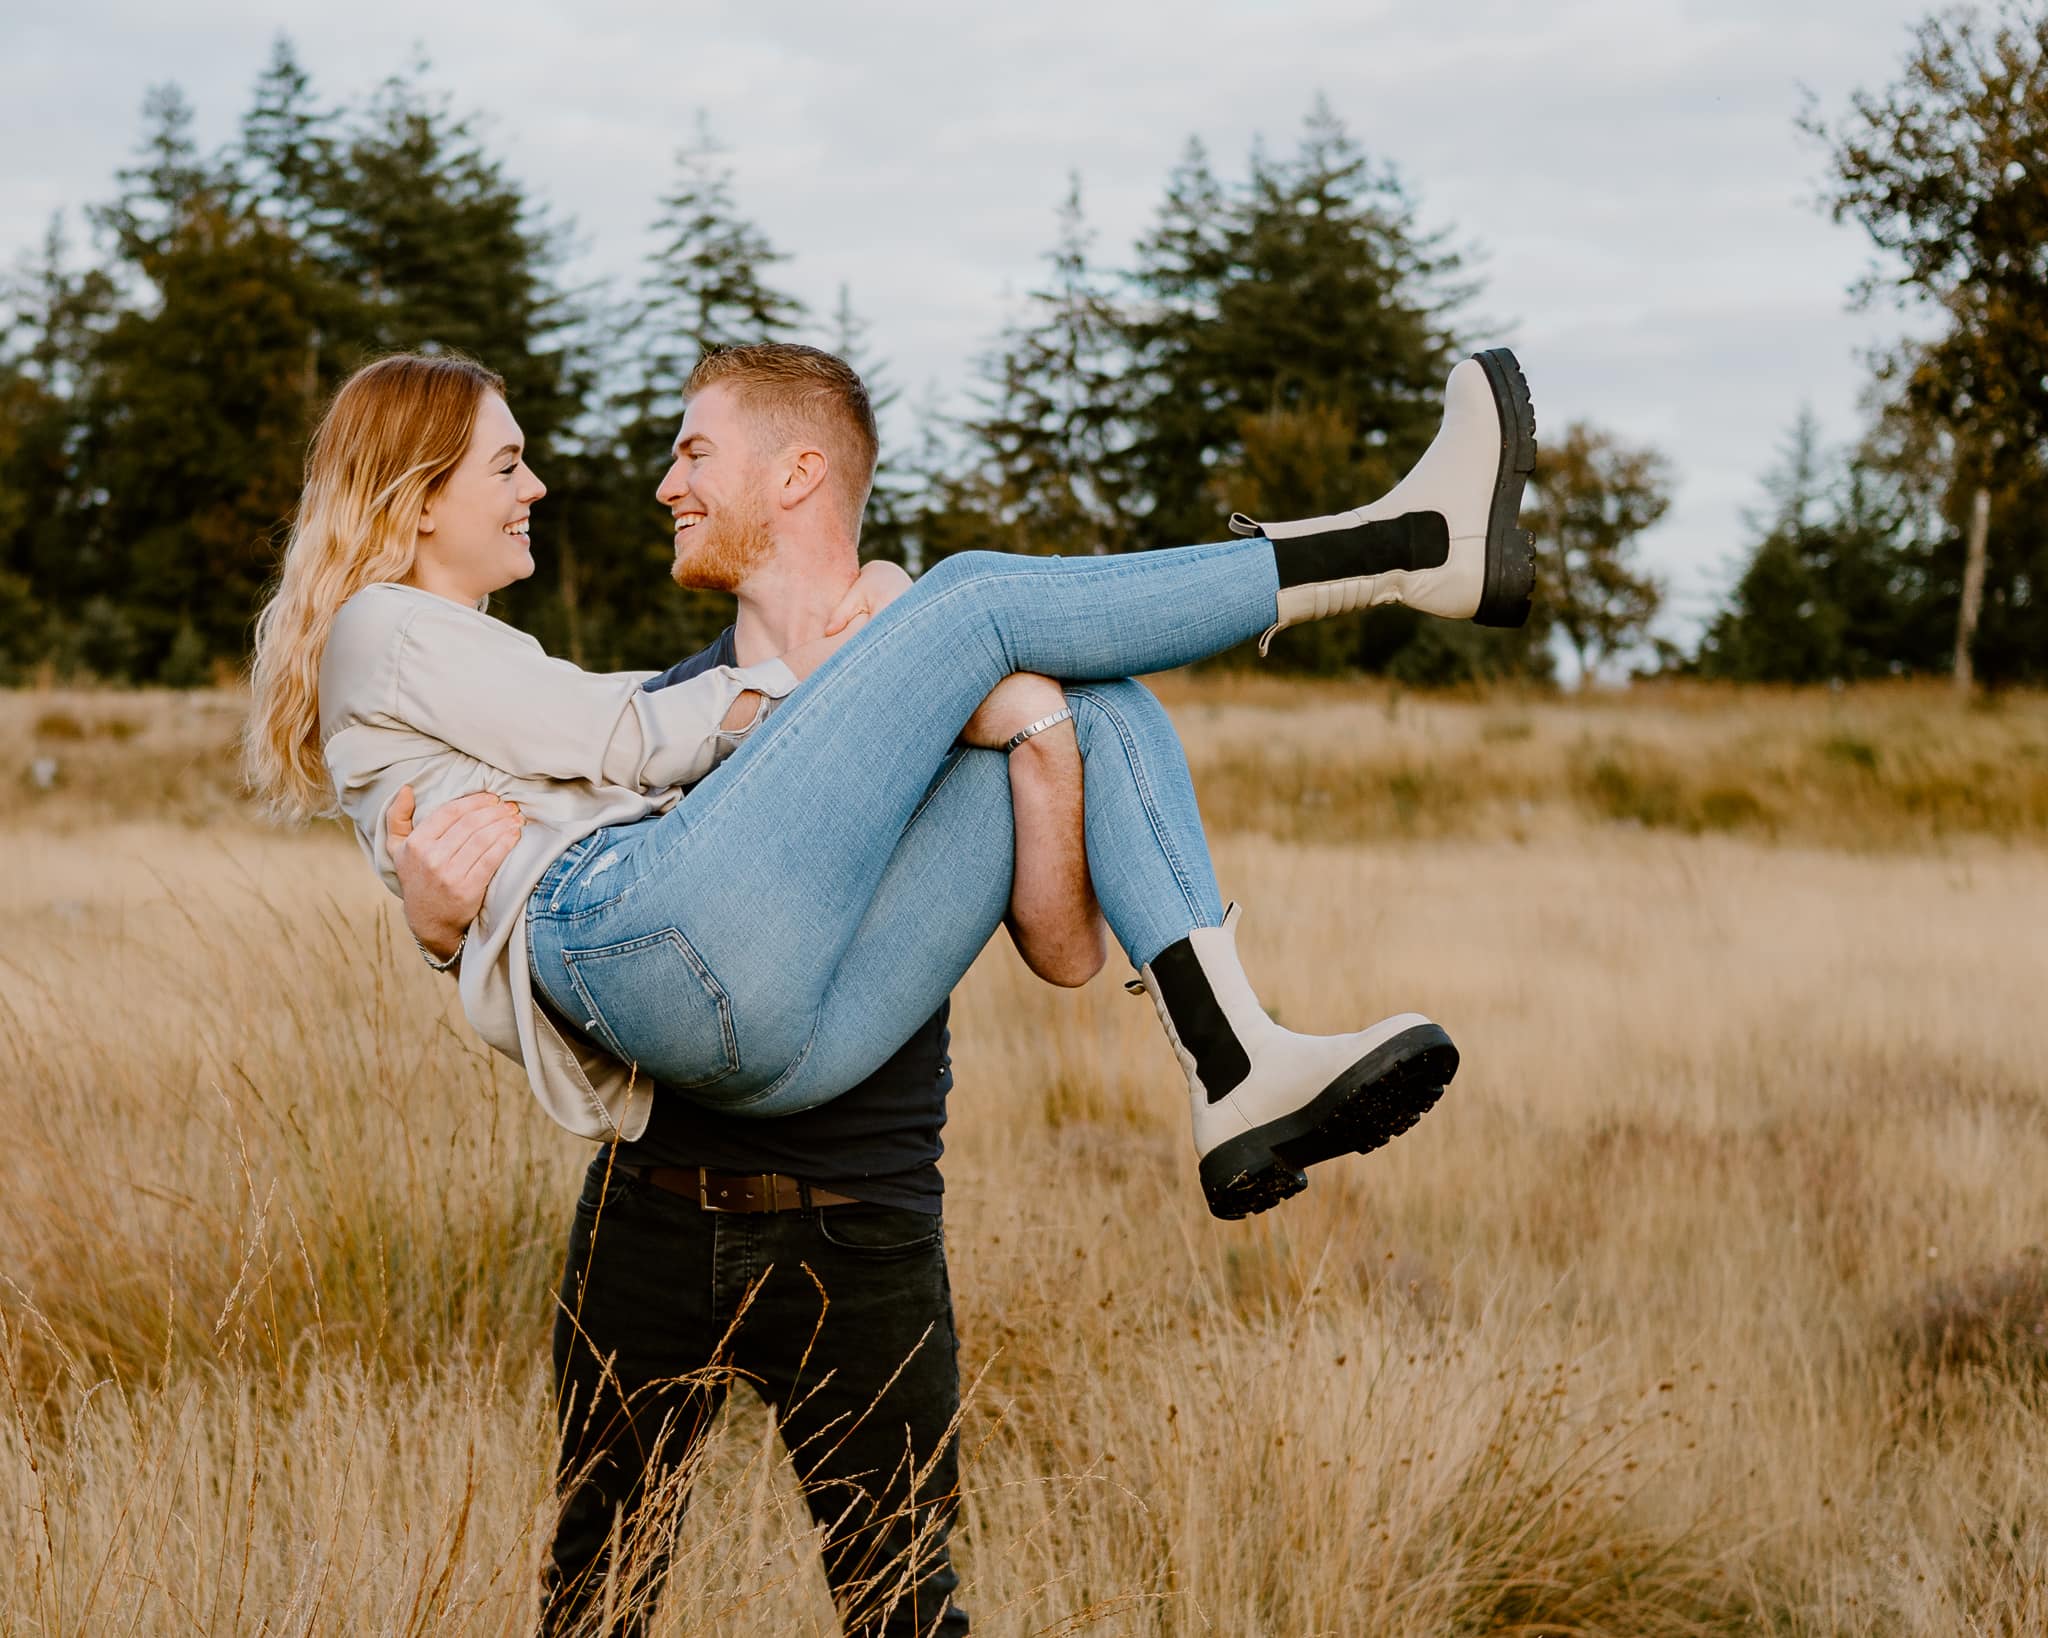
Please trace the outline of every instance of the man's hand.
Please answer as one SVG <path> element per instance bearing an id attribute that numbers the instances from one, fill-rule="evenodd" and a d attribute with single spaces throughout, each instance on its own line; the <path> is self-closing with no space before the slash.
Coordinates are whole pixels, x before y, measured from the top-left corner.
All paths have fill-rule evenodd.
<path id="1" fill-rule="evenodd" d="M 1021 671 L 1002 679 L 977 709 L 960 732 L 960 741 L 971 747 L 1000 750 L 1022 729 L 1066 707 L 1066 697 L 1060 684 L 1052 678 Z"/>
<path id="2" fill-rule="evenodd" d="M 824 635 L 828 637 L 840 634 L 858 615 L 873 618 L 911 586 L 911 578 L 898 564 L 876 559 L 863 566 L 853 584 L 835 607 L 824 628 Z"/>
<path id="3" fill-rule="evenodd" d="M 524 822 L 518 807 L 487 791 L 475 792 L 434 808 L 414 825 L 414 795 L 409 784 L 397 793 L 386 813 L 386 846 L 401 886 L 408 927 L 418 942 L 438 959 L 448 959 L 478 914 L 495 871 L 516 845 Z"/>

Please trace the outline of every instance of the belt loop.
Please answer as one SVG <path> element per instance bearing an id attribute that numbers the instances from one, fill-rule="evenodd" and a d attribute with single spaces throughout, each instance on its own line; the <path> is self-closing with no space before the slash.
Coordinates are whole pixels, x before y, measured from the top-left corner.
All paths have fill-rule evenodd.
<path id="1" fill-rule="evenodd" d="M 707 1188 L 707 1178 L 706 1169 L 700 1165 L 696 1168 L 697 1180 L 697 1198 L 700 1209 L 710 1210 Z"/>
<path id="2" fill-rule="evenodd" d="M 798 1190 L 802 1209 L 808 1213 L 817 1211 L 812 1198 L 812 1192 L 809 1184 L 802 1180 L 798 1180 Z"/>

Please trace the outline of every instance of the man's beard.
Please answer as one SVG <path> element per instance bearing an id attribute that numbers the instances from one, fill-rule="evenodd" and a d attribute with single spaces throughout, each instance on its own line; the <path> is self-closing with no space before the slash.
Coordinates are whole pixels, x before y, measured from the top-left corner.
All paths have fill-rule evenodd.
<path id="1" fill-rule="evenodd" d="M 751 497 L 744 505 L 722 508 L 718 519 L 707 517 L 679 537 L 670 575 L 678 586 L 734 593 L 774 547 L 765 509 Z"/>

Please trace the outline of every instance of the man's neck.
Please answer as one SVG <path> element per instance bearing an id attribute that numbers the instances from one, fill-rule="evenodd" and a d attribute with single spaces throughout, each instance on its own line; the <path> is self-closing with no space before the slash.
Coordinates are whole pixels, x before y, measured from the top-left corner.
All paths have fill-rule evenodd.
<path id="1" fill-rule="evenodd" d="M 735 655 L 739 665 L 753 665 L 823 636 L 827 620 L 858 574 L 858 558 L 853 546 L 847 545 L 809 552 L 780 549 L 750 575 L 737 592 L 738 610 L 735 628 Z"/>

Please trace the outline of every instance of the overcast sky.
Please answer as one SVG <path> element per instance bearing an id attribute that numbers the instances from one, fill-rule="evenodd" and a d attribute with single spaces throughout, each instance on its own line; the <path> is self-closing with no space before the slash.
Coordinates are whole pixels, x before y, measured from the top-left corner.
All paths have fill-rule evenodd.
<path id="1" fill-rule="evenodd" d="M 1681 478 L 1676 506 L 1644 548 L 1673 591 L 1671 631 L 1688 639 L 1727 580 L 1761 476 L 1802 402 L 1837 440 L 1859 425 L 1860 350 L 1901 328 L 1895 313 L 1849 314 L 1844 291 L 1869 258 L 1862 238 L 1813 209 L 1823 156 L 1793 125 L 1806 86 L 1828 113 L 1893 78 L 1925 0 L 1520 0 L 1469 0 L 1456 7 L 1368 0 L 1246 0 L 1230 5 L 1047 1 L 999 10 L 869 0 L 864 4 L 492 0 L 492 4 L 181 0 L 178 6 L 0 1 L 0 261 L 37 242 L 51 213 L 102 198 L 136 138 L 144 89 L 174 79 L 197 107 L 203 143 L 229 136 L 279 29 L 289 32 L 327 100 L 354 99 L 423 50 L 458 108 L 478 110 L 510 171 L 575 226 L 578 271 L 631 277 L 674 152 L 702 107 L 733 156 L 740 206 L 792 257 L 784 281 L 823 312 L 843 281 L 872 327 L 871 348 L 915 400 L 928 382 L 953 393 L 1035 276 L 1069 171 L 1079 171 L 1101 255 L 1119 258 L 1155 212 L 1166 173 L 1190 134 L 1232 175 L 1255 137 L 1289 148 L 1317 91 L 1371 152 L 1398 165 L 1435 224 L 1481 253 L 1491 340 L 1515 344 L 1531 378 L 1542 428 L 1583 417 L 1669 452 Z"/>

